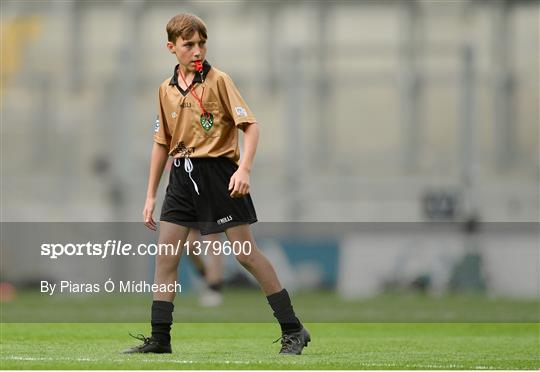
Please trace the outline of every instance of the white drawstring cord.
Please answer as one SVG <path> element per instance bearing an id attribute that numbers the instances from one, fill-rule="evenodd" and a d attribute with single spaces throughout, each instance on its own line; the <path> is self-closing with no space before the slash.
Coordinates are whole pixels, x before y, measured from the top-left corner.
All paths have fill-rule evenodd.
<path id="1" fill-rule="evenodd" d="M 185 159 L 184 165 L 184 169 L 189 176 L 191 180 L 198 195 L 200 195 L 199 192 L 198 187 L 196 183 L 192 177 L 191 173 L 193 170 L 193 164 L 191 160 L 187 157 L 183 159 Z M 181 162 L 180 158 L 176 158 L 175 157 L 174 162 L 175 167 L 180 167 Z"/>

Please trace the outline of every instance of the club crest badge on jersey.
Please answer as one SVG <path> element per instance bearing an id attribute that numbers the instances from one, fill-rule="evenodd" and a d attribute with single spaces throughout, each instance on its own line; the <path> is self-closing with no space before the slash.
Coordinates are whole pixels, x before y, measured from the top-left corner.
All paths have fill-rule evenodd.
<path id="1" fill-rule="evenodd" d="M 247 112 L 246 112 L 245 108 L 244 108 L 240 106 L 236 106 L 235 109 L 236 115 L 239 117 L 245 117 L 247 116 Z"/>
<path id="2" fill-rule="evenodd" d="M 213 126 L 214 120 L 212 113 L 206 112 L 200 115 L 200 123 L 204 130 L 208 132 Z"/>
<path id="3" fill-rule="evenodd" d="M 157 118 L 156 119 L 154 123 L 154 131 L 156 134 L 159 130 L 160 124 L 159 118 L 159 115 L 155 117 Z"/>

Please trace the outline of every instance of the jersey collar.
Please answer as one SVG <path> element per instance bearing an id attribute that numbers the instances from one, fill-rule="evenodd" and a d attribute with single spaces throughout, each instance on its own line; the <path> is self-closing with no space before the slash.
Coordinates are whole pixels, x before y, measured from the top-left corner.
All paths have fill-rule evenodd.
<path id="1" fill-rule="evenodd" d="M 174 69 L 173 75 L 170 81 L 169 85 L 173 85 L 178 87 L 178 89 L 182 91 L 178 83 L 178 70 L 179 64 L 177 64 Z M 207 78 L 206 77 L 211 68 L 211 66 L 207 60 L 203 60 L 203 76 L 205 80 Z M 200 74 L 196 73 L 191 84 L 192 85 L 196 83 L 202 83 L 201 77 Z"/>

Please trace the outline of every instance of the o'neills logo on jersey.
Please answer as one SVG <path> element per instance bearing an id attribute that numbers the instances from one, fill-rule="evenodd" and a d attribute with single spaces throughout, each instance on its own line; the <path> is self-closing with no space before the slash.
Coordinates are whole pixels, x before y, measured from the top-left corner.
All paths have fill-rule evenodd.
<path id="1" fill-rule="evenodd" d="M 230 215 L 228 216 L 227 216 L 218 220 L 217 219 L 217 224 L 220 225 L 224 224 L 233 220 L 232 216 Z"/>

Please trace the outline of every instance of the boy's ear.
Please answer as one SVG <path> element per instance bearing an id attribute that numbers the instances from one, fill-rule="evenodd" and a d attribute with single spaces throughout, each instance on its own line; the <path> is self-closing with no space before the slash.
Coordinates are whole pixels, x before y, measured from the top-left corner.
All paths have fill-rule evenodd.
<path id="1" fill-rule="evenodd" d="M 175 54 L 175 49 L 174 51 L 175 46 L 172 42 L 168 41 L 166 45 L 170 52 L 174 54 Z"/>

